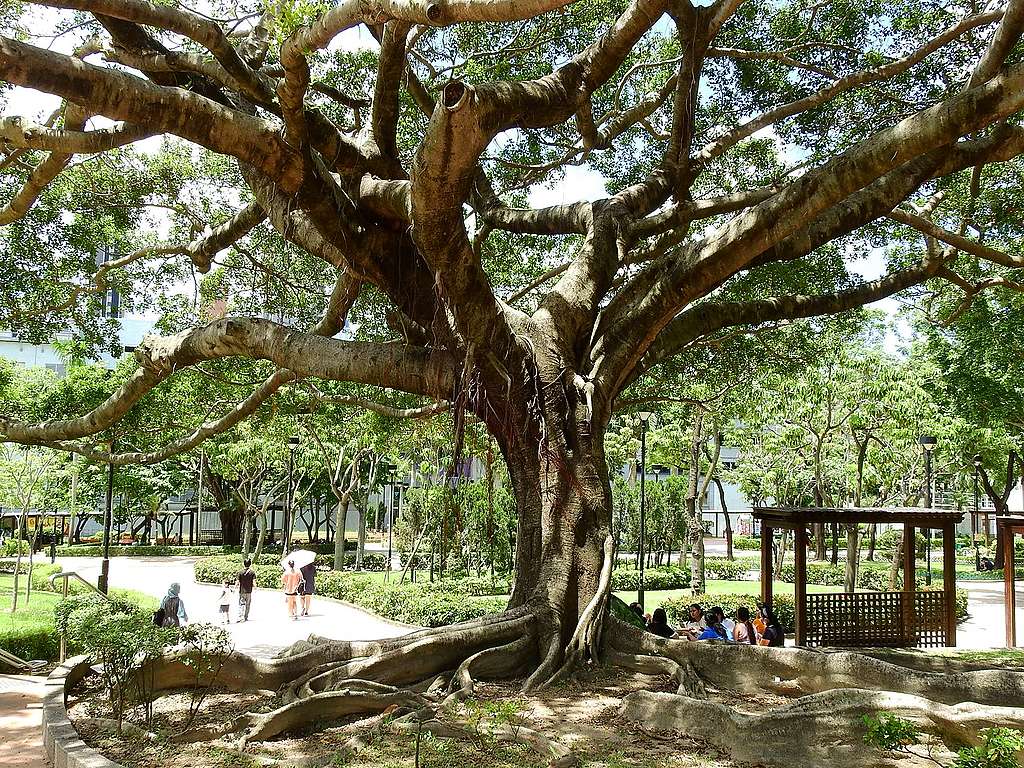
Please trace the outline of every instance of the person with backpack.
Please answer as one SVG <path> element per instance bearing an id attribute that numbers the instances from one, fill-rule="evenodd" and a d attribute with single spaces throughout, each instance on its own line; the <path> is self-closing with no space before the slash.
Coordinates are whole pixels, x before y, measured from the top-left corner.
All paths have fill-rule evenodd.
<path id="1" fill-rule="evenodd" d="M 243 563 L 243 569 L 236 576 L 239 593 L 238 597 L 239 603 L 239 621 L 244 622 L 248 620 L 253 596 L 256 574 L 253 568 L 251 559 L 246 559 Z"/>
<path id="2" fill-rule="evenodd" d="M 184 604 L 180 597 L 180 585 L 177 583 L 172 583 L 169 588 L 167 594 L 162 600 L 158 612 L 163 614 L 161 624 L 164 627 L 180 627 L 187 623 L 188 619 Z"/>

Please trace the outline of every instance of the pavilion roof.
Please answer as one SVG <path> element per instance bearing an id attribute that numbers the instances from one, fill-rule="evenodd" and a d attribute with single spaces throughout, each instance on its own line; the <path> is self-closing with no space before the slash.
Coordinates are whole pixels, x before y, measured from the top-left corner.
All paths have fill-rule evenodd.
<path id="1" fill-rule="evenodd" d="M 791 528 L 800 524 L 835 523 L 847 524 L 862 523 L 898 523 L 914 525 L 915 527 L 936 528 L 941 527 L 945 524 L 961 522 L 965 512 L 958 510 L 912 507 L 811 508 L 801 507 L 759 507 L 752 510 L 753 517 L 774 528 Z"/>

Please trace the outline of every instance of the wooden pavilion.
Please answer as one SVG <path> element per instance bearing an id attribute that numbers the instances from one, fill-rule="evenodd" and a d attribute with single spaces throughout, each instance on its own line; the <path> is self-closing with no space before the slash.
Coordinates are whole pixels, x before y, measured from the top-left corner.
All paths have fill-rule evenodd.
<path id="1" fill-rule="evenodd" d="M 955 525 L 964 517 L 961 511 L 917 508 L 768 508 L 752 509 L 753 516 L 761 525 L 761 597 L 765 604 L 772 604 L 773 538 L 775 529 L 792 530 L 794 538 L 796 644 L 800 646 L 875 647 L 956 646 L 955 575 Z M 875 592 L 807 594 L 807 563 L 808 527 L 815 524 L 835 525 L 871 523 L 903 524 L 904 588 L 899 592 Z M 941 530 L 943 551 L 943 590 L 917 592 L 915 581 L 916 565 L 915 532 L 917 528 Z"/>
<path id="2" fill-rule="evenodd" d="M 996 516 L 996 523 L 997 531 L 1001 536 L 1003 548 L 1004 582 L 1005 626 L 1006 647 L 1016 647 L 1016 581 L 1015 534 L 1020 533 L 1024 534 L 1024 516 L 1020 515 Z"/>

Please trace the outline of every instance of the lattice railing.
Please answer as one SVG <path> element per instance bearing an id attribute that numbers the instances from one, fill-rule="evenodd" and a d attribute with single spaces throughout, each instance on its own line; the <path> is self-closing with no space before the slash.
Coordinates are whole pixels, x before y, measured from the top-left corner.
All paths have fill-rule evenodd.
<path id="1" fill-rule="evenodd" d="M 811 594 L 806 595 L 806 646 L 864 647 L 945 646 L 947 642 L 945 623 L 946 597 L 943 591 L 914 592 L 912 613 L 905 610 L 905 595 L 901 592 L 882 592 Z"/>

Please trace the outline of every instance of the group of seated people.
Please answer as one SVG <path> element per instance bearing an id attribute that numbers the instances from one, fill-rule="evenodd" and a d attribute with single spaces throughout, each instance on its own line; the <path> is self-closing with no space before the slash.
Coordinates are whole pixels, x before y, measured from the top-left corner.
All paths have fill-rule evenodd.
<path id="1" fill-rule="evenodd" d="M 644 621 L 648 631 L 665 638 L 688 640 L 719 640 L 768 646 L 785 646 L 785 633 L 778 619 L 769 607 L 759 605 L 754 619 L 746 606 L 737 607 L 734 620 L 728 617 L 720 606 L 715 606 L 706 611 L 698 604 L 691 604 L 688 608 L 689 619 L 678 628 L 674 628 L 668 624 L 666 611 L 662 608 L 656 608 L 652 614 L 645 615 L 640 604 L 635 602 L 629 606 Z"/>

